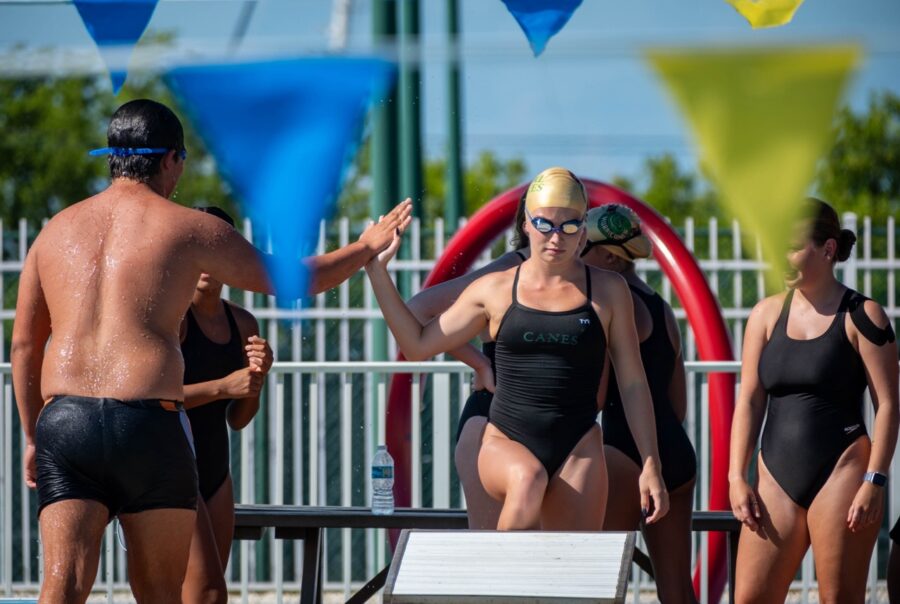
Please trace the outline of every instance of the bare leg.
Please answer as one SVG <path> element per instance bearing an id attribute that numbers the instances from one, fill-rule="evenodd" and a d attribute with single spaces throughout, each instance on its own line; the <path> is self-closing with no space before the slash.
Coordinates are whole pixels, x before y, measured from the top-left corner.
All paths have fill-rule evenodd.
<path id="1" fill-rule="evenodd" d="M 595 425 L 581 438 L 564 463 L 551 479 L 543 503 L 541 514 L 541 521 L 543 530 L 585 530 L 598 531 L 603 528 L 608 492 L 607 469 L 604 453 L 602 434 L 599 426 Z"/>
<path id="2" fill-rule="evenodd" d="M 96 579 L 103 533 L 109 518 L 109 509 L 103 504 L 93 500 L 70 499 L 50 504 L 42 510 L 39 518 L 43 555 L 44 578 L 40 593 L 39 603 L 54 603 L 61 602 L 72 603 L 85 602 Z"/>
<path id="3" fill-rule="evenodd" d="M 489 422 L 485 429 L 481 448 L 478 458 L 478 470 L 487 493 L 492 497 L 503 502 L 502 510 L 497 525 L 498 530 L 535 530 L 540 528 L 542 503 L 548 482 L 547 473 L 543 466 L 525 446 L 508 438 Z"/>
<path id="4" fill-rule="evenodd" d="M 218 551 L 213 527 L 207 507 L 202 498 L 198 498 L 198 509 L 191 542 L 186 574 L 182 588 L 182 601 L 186 604 L 218 604 L 227 603 L 228 597 L 223 568 Z"/>
<path id="5" fill-rule="evenodd" d="M 828 480 L 816 496 L 808 512 L 809 529 L 819 584 L 819 601 L 825 603 L 861 603 L 865 601 L 866 585 L 870 560 L 880 527 L 880 521 L 853 534 L 848 528 L 846 518 L 854 497 L 861 484 L 868 462 L 871 445 L 868 437 L 861 437 L 845 450 Z"/>
<path id="6" fill-rule="evenodd" d="M 691 522 L 695 479 L 669 493 L 670 506 L 669 511 L 660 521 L 643 527 L 643 534 L 653 566 L 658 596 L 663 604 L 677 603 L 696 604 L 697 600 L 694 592 L 691 574 Z"/>
<path id="7" fill-rule="evenodd" d="M 632 459 L 614 447 L 607 445 L 604 450 L 608 471 L 608 482 L 615 487 L 615 495 L 609 496 L 603 529 L 609 531 L 633 531 L 639 528 L 641 516 L 640 494 L 638 481 L 640 473 L 640 469 Z"/>
<path id="8" fill-rule="evenodd" d="M 182 585 L 184 580 L 197 513 L 193 510 L 183 509 L 157 509 L 119 516 L 123 527 L 128 548 L 128 563 L 130 583 L 138 604 L 180 604 Z"/>
<path id="9" fill-rule="evenodd" d="M 206 503 L 223 573 L 226 569 L 231 552 L 234 532 L 234 499 L 232 478 L 229 474 L 225 481 Z"/>
<path id="10" fill-rule="evenodd" d="M 456 469 L 465 494 L 468 518 L 470 529 L 492 530 L 497 528 L 502 504 L 488 495 L 478 475 L 478 459 L 485 428 L 487 424 L 487 418 L 475 416 L 469 419 L 464 425 L 455 449 L 454 458 Z"/>
<path id="11" fill-rule="evenodd" d="M 756 603 L 765 604 L 785 601 L 790 585 L 809 546 L 809 538 L 805 510 L 792 501 L 776 482 L 767 469 L 760 454 L 758 463 L 759 475 L 758 495 L 761 509 L 760 530 L 756 533 L 744 526 L 741 530 L 737 561 L 735 582 L 736 590 L 735 599 L 738 604 Z"/>
<path id="12" fill-rule="evenodd" d="M 895 542 L 891 540 L 891 547 L 887 570 L 887 583 L 888 595 L 890 604 L 900 604 L 900 546 Z"/>

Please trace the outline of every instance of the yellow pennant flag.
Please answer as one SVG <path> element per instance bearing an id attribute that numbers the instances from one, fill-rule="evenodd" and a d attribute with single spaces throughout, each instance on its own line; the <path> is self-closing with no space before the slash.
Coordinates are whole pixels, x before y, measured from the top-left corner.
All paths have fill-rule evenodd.
<path id="1" fill-rule="evenodd" d="M 860 50 L 852 46 L 766 49 L 652 51 L 647 56 L 689 123 L 698 146 L 701 165 L 706 174 L 718 189 L 722 202 L 751 235 L 759 236 L 765 259 L 772 263 L 770 285 L 780 288 L 787 249 L 818 159 L 826 152 L 831 139 L 833 117 L 850 72 L 860 58 Z"/>
<path id="2" fill-rule="evenodd" d="M 781 26 L 790 22 L 803 0 L 725 0 L 745 17 L 754 29 L 761 28 Z"/>

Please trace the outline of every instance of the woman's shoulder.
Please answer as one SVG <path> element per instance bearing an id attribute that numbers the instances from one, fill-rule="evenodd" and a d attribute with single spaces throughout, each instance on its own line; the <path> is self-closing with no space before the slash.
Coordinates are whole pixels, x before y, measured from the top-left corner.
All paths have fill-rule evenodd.
<path id="1" fill-rule="evenodd" d="M 502 287 L 505 283 L 511 286 L 521 262 L 506 267 L 483 274 L 479 276 L 470 283 L 467 289 L 481 290 Z"/>
<path id="2" fill-rule="evenodd" d="M 631 298 L 630 290 L 626 281 L 619 273 L 610 270 L 599 268 L 591 265 L 587 265 L 590 271 L 592 296 L 595 301 L 599 301 L 605 296 L 612 296 L 614 299 L 621 298 L 630 302 Z"/>
<path id="3" fill-rule="evenodd" d="M 242 334 L 259 333 L 259 328 L 258 321 L 252 313 L 240 305 L 229 300 L 222 299 L 231 313 L 238 327 Z"/>
<path id="4" fill-rule="evenodd" d="M 851 290 L 847 309 L 851 319 L 847 326 L 865 337 L 869 341 L 879 346 L 896 341 L 891 321 L 881 304 L 854 290 Z"/>

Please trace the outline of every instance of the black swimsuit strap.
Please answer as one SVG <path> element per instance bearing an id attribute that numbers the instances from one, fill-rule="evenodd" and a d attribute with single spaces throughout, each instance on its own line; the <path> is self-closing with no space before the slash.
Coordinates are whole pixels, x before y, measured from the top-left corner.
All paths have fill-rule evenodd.
<path id="1" fill-rule="evenodd" d="M 512 289 L 512 306 L 518 304 L 517 299 L 517 289 L 519 280 L 519 276 L 521 267 L 521 263 L 517 268 L 515 275 L 513 284 Z"/>
<path id="2" fill-rule="evenodd" d="M 585 263 L 586 286 L 587 304 L 591 306 L 592 300 L 592 289 L 591 274 L 590 267 Z"/>
<path id="3" fill-rule="evenodd" d="M 787 321 L 789 316 L 791 304 L 794 293 L 794 289 L 789 289 L 782 306 L 781 312 L 778 319 L 778 323 L 781 324 L 783 330 L 786 336 L 787 330 Z"/>
<path id="4" fill-rule="evenodd" d="M 229 304 L 225 300 L 221 300 L 223 305 L 226 316 L 229 326 L 229 340 L 225 343 L 221 344 L 213 341 L 205 334 L 194 316 L 192 309 L 189 306 L 187 314 L 188 326 L 186 331 L 185 340 L 182 344 L 188 341 L 191 337 L 191 333 L 198 334 L 212 344 L 220 346 L 227 346 L 233 343 L 236 337 L 240 340 L 240 333 Z"/>
<path id="5" fill-rule="evenodd" d="M 230 308 L 230 304 L 224 300 L 222 300 L 229 325 L 231 336 L 229 344 L 236 338 L 240 339 L 240 332 L 236 323 L 236 321 Z"/>

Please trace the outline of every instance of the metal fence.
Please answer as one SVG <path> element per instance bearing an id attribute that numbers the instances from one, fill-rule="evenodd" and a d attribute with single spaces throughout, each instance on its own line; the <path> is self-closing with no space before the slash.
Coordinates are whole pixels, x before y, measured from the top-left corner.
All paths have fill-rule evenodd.
<path id="1" fill-rule="evenodd" d="M 413 379 L 413 502 L 424 507 L 463 507 L 464 502 L 452 462 L 452 436 L 469 387 L 469 370 L 458 363 L 438 362 L 399 365 L 381 362 L 373 341 L 382 317 L 361 274 L 340 287 L 292 309 L 277 309 L 272 298 L 246 293 L 231 296 L 255 313 L 279 360 L 268 379 L 260 414 L 250 427 L 232 435 L 232 466 L 237 500 L 243 503 L 286 503 L 328 505 L 366 505 L 370 497 L 368 465 L 376 444 L 384 441 L 384 411 L 390 374 L 413 371 L 430 375 L 423 385 Z M 4 403 L 0 419 L 0 593 L 34 589 L 40 581 L 34 495 L 23 484 L 19 462 L 22 444 L 6 359 L 17 277 L 27 246 L 38 228 L 21 221 L 13 232 L 0 232 L 0 304 L 0 337 L 0 390 Z M 689 219 L 680 231 L 699 259 L 720 302 L 738 352 L 745 320 L 754 303 L 764 295 L 763 262 L 744 253 L 747 246 L 736 223 L 723 230 L 714 219 L 700 228 Z M 896 229 L 893 219 L 880 226 L 845 214 L 844 223 L 861 235 L 853 257 L 840 268 L 839 278 L 882 303 L 896 325 L 898 319 Z M 695 509 L 706 509 L 709 491 L 709 428 L 705 374 L 712 368 L 697 361 L 693 334 L 655 261 L 638 262 L 638 271 L 672 303 L 682 324 L 689 374 L 687 427 L 700 461 Z M 227 572 L 230 585 L 240 585 L 244 602 L 252 592 L 298 588 L 302 547 L 268 538 L 256 543 L 237 543 Z M 325 540 L 325 582 L 346 592 L 381 568 L 387 554 L 381 531 L 329 530 Z M 411 226 L 411 258 L 394 263 L 395 275 L 409 275 L 410 291 L 416 292 L 444 244 L 444 225 L 437 221 L 426 233 L 417 221 Z M 111 590 L 125 587 L 125 554 L 116 541 L 114 525 L 108 530 L 97 590 Z M 888 544 L 886 529 L 900 513 L 900 485 L 892 480 L 886 517 L 871 571 L 872 586 L 883 574 Z M 349 242 L 355 234 L 348 221 L 340 220 L 329 233 L 323 223 L 320 251 Z M 811 558 L 807 557 L 796 585 L 805 598 L 816 583 Z M 508 247 L 508 236 L 480 259 L 483 263 Z M 705 560 L 705 540 L 695 537 L 696 555 Z M 647 585 L 647 578 L 635 570 L 633 586 Z M 388 339 L 388 358 L 396 352 L 392 339 Z M 717 370 L 737 371 L 735 363 Z"/>

